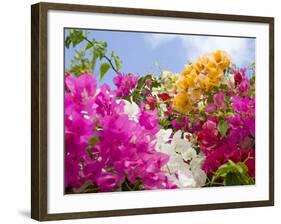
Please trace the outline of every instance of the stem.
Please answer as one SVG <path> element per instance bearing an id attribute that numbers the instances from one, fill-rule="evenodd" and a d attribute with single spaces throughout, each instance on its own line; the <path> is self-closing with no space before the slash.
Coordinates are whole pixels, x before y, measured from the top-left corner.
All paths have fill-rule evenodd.
<path id="1" fill-rule="evenodd" d="M 108 57 L 104 55 L 103 57 L 109 62 L 112 68 L 116 73 L 117 75 L 118 71 L 117 70 L 112 63 L 112 62 Z"/>
<path id="2" fill-rule="evenodd" d="M 110 64 L 112 68 L 115 72 L 117 75 L 118 73 L 118 72 L 116 68 L 114 66 L 110 58 L 109 58 L 105 55 L 102 57 L 105 58 Z M 92 42 L 86 37 L 84 37 L 85 40 L 93 46 L 94 46 Z"/>
<path id="3" fill-rule="evenodd" d="M 137 188 L 137 186 L 138 188 L 141 183 L 140 179 L 139 181 L 138 179 L 135 183 L 133 188 L 132 188 L 134 192 L 136 190 Z"/>
<path id="4" fill-rule="evenodd" d="M 131 188 L 127 182 L 127 180 L 125 180 L 126 187 L 131 191 L 133 191 L 135 190 Z"/>
<path id="5" fill-rule="evenodd" d="M 172 175 L 170 170 L 167 164 L 166 166 L 170 176 L 171 175 Z"/>
<path id="6" fill-rule="evenodd" d="M 243 161 L 244 163 L 248 161 L 249 159 L 253 159 L 255 158 L 250 156 L 250 152 L 249 151 L 247 158 Z"/>

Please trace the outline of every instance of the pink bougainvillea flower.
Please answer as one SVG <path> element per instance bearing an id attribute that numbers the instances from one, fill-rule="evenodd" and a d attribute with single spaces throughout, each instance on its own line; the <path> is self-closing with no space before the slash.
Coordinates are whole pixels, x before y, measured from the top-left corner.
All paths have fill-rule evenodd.
<path id="1" fill-rule="evenodd" d="M 235 73 L 234 77 L 235 83 L 235 85 L 239 85 L 241 82 L 243 78 L 241 73 L 240 72 L 236 72 L 238 73 Z"/>
<path id="2" fill-rule="evenodd" d="M 151 79 L 147 79 L 146 78 L 145 83 L 148 87 L 151 87 L 152 83 L 153 83 Z"/>
<path id="3" fill-rule="evenodd" d="M 139 122 L 141 126 L 145 127 L 146 129 L 151 130 L 152 133 L 155 134 L 159 131 L 159 125 L 158 118 L 157 109 L 153 110 L 145 110 L 145 108 L 146 107 L 142 106 L 139 118 Z"/>
<path id="4" fill-rule="evenodd" d="M 173 129 L 178 130 L 180 130 L 182 128 L 182 124 L 176 119 L 174 119 L 174 121 L 173 119 L 171 123 L 173 128 Z"/>
<path id="5" fill-rule="evenodd" d="M 244 78 L 239 85 L 239 88 L 240 94 L 245 94 L 243 95 L 247 94 L 250 88 L 250 82 L 248 78 L 244 77 Z"/>
<path id="6" fill-rule="evenodd" d="M 150 110 L 154 110 L 155 109 L 157 105 L 157 101 L 155 96 L 150 95 L 146 97 L 145 104 L 148 105 Z"/>
<path id="7" fill-rule="evenodd" d="M 112 115 L 118 113 L 122 113 L 124 108 L 125 103 L 122 101 L 117 102 L 115 97 L 109 86 L 105 84 L 103 84 L 100 88 L 100 90 L 98 94 L 96 96 L 94 100 L 95 103 L 97 108 L 96 109 L 96 113 L 100 116 L 102 117 L 106 115 Z M 101 119 L 99 119 L 99 123 L 102 124 L 103 120 Z"/>
<path id="8" fill-rule="evenodd" d="M 219 167 L 227 162 L 229 161 L 227 160 L 233 160 L 231 161 L 236 162 L 240 161 L 240 151 L 233 145 L 226 142 L 223 143 L 225 144 L 221 144 L 220 147 L 217 148 L 212 151 L 206 158 L 203 165 L 203 170 L 208 174 L 210 174 L 216 171 Z"/>
<path id="9" fill-rule="evenodd" d="M 116 77 L 114 77 L 113 81 L 115 85 L 117 88 L 115 91 L 116 98 L 117 97 L 125 97 L 130 95 L 132 89 L 136 87 L 138 81 L 138 77 L 136 75 L 130 74 L 124 74 L 120 72 L 119 72 Z"/>
<path id="10" fill-rule="evenodd" d="M 203 152 L 207 154 L 211 153 L 220 143 L 220 139 L 219 134 L 217 128 L 217 124 L 216 122 L 211 120 L 207 120 L 207 121 L 203 126 L 202 130 L 200 130 L 197 134 L 197 138 L 199 142 L 199 145 Z"/>
<path id="11" fill-rule="evenodd" d="M 236 163 L 241 161 L 245 163 L 248 168 L 248 172 L 251 177 L 255 177 L 255 152 L 252 148 L 244 149 L 240 149 L 236 147 L 232 144 L 225 142 L 225 144 L 213 151 L 213 153 L 208 156 L 204 162 L 203 167 L 204 171 L 208 174 L 211 174 L 215 172 L 220 166 L 224 164 L 230 160 Z"/>
<path id="12" fill-rule="evenodd" d="M 132 185 L 139 179 L 144 189 L 155 189 L 174 188 L 175 186 L 171 181 L 167 179 L 166 175 L 162 168 L 169 161 L 169 156 L 160 152 L 156 151 L 155 146 L 156 133 L 159 131 L 158 116 L 157 110 L 146 110 L 144 103 L 136 116 L 137 121 L 130 119 L 124 110 L 125 101 L 116 99 L 116 92 L 113 92 L 105 83 L 97 90 L 95 77 L 85 74 L 78 77 L 70 75 L 66 79 L 67 90 L 65 94 L 65 128 L 66 162 L 65 187 L 74 191 L 89 182 L 99 191 L 113 191 L 120 190 L 122 183 L 127 179 Z"/>
<path id="13" fill-rule="evenodd" d="M 87 74 L 83 74 L 78 77 L 77 77 L 70 75 L 65 78 L 66 85 L 69 90 L 71 94 L 74 98 L 74 100 L 80 101 L 83 99 L 87 99 L 95 95 L 97 87 L 97 83 L 96 78 L 92 75 Z"/>
<path id="14" fill-rule="evenodd" d="M 64 176 L 65 174 L 64 183 L 66 188 L 78 188 L 82 185 L 83 181 L 82 177 L 80 176 L 80 172 L 81 170 L 79 157 L 72 156 L 71 154 L 66 154 L 65 157 L 65 171 Z"/>
<path id="15" fill-rule="evenodd" d="M 152 184 L 158 189 L 165 188 L 169 185 L 166 184 L 165 174 L 162 170 L 162 168 L 167 162 L 169 157 L 162 153 L 156 151 L 154 143 L 156 133 L 159 129 L 154 127 L 155 118 L 156 114 L 152 111 L 143 111 L 142 113 L 145 118 L 138 123 L 129 119 L 128 115 L 122 115 L 108 116 L 104 117 L 104 130 L 101 132 L 100 143 L 96 146 L 100 152 L 100 159 L 106 163 L 109 167 L 113 167 L 116 173 L 122 178 L 127 177 L 130 182 L 134 183 L 137 179 L 141 180 L 145 188 Z M 110 138 L 106 137 L 110 135 Z"/>
<path id="16" fill-rule="evenodd" d="M 245 96 L 232 96 L 231 98 L 234 115 L 229 117 L 225 117 L 224 120 L 227 124 L 227 134 L 224 138 L 220 138 L 217 132 L 217 127 L 218 123 L 214 117 L 209 117 L 202 127 L 202 128 L 197 134 L 197 139 L 199 143 L 200 149 L 204 151 L 206 158 L 203 164 L 204 171 L 208 174 L 214 173 L 221 165 L 225 164 L 228 160 L 232 160 L 234 162 L 244 162 L 248 167 L 250 176 L 254 177 L 255 173 L 255 161 L 254 150 L 252 147 L 253 143 L 252 139 L 255 135 L 255 100 Z"/>
<path id="17" fill-rule="evenodd" d="M 100 191 L 104 192 L 111 191 L 115 189 L 119 188 L 120 185 L 123 180 L 124 182 L 124 178 L 119 175 L 118 175 L 111 173 L 107 173 L 109 172 L 102 174 L 96 179 L 96 183 L 99 188 Z"/>
<path id="18" fill-rule="evenodd" d="M 255 177 L 255 151 L 254 149 L 250 147 L 250 148 L 245 149 L 241 150 L 241 158 L 242 158 L 241 160 L 245 162 L 245 163 L 248 168 L 248 172 L 251 177 Z"/>
<path id="19" fill-rule="evenodd" d="M 242 68 L 237 72 L 236 72 L 234 76 L 235 86 L 238 87 L 238 95 L 247 95 L 250 88 L 250 81 L 248 77 L 246 76 L 247 70 L 246 68 Z"/>
<path id="20" fill-rule="evenodd" d="M 232 105 L 235 112 L 240 113 L 251 115 L 251 116 L 254 115 L 255 111 L 255 101 L 254 99 L 250 99 L 246 96 L 247 97 L 234 96 L 230 99 L 232 100 Z"/>
<path id="21" fill-rule="evenodd" d="M 176 119 L 172 120 L 171 124 L 172 124 L 173 129 L 178 130 L 182 129 L 183 131 L 188 132 L 190 131 L 189 124 L 189 118 L 187 117 L 186 117 L 179 119 L 180 120 Z"/>
<path id="22" fill-rule="evenodd" d="M 221 110 L 225 110 L 227 107 L 227 105 L 224 98 L 224 93 L 222 92 L 218 93 L 216 93 L 213 97 L 214 104 L 216 105 L 217 109 Z"/>
<path id="23" fill-rule="evenodd" d="M 205 107 L 205 111 L 209 113 L 212 113 L 216 111 L 217 109 L 216 105 L 214 103 L 210 103 Z"/>

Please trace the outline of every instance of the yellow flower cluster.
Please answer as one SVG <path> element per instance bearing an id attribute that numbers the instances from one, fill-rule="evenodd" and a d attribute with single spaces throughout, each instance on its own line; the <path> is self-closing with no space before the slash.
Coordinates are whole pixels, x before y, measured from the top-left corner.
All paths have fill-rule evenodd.
<path id="1" fill-rule="evenodd" d="M 196 103 L 201 99 L 202 93 L 210 91 L 213 87 L 218 86 L 221 82 L 223 78 L 224 74 L 224 70 L 229 67 L 230 63 L 230 59 L 229 55 L 225 52 L 218 50 L 211 54 L 202 56 L 194 63 L 186 65 L 184 71 L 182 71 L 182 75 L 179 79 L 176 84 L 177 93 L 174 98 L 173 105 L 175 110 L 181 113 L 188 113 L 192 109 L 192 105 Z"/>

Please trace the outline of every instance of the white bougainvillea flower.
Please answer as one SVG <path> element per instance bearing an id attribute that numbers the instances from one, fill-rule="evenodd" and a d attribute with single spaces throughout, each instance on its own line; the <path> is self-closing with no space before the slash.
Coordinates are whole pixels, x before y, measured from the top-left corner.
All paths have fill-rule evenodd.
<path id="1" fill-rule="evenodd" d="M 185 137 L 183 139 L 182 137 L 182 133 L 179 129 L 174 135 L 171 144 L 173 145 L 176 152 L 181 154 L 182 158 L 186 161 L 192 160 L 191 159 L 196 157 L 197 155 L 196 151 L 194 150 L 191 144 Z M 186 135 L 185 133 L 184 135 Z"/>
<path id="2" fill-rule="evenodd" d="M 199 153 L 196 157 L 193 157 L 193 158 L 190 162 L 189 164 L 191 168 L 191 169 L 195 170 L 201 168 L 203 162 L 205 158 L 204 154 L 203 153 Z"/>
<path id="3" fill-rule="evenodd" d="M 203 161 L 204 161 L 205 157 L 202 153 L 200 153 L 190 161 L 190 167 L 193 173 L 194 179 L 195 179 L 197 184 L 196 187 L 199 187 L 204 185 L 207 177 L 205 172 L 201 169 Z"/>
<path id="4" fill-rule="evenodd" d="M 138 122 L 138 114 L 140 113 L 140 109 L 138 105 L 134 102 L 130 103 L 129 101 L 125 100 L 124 99 L 125 104 L 124 108 L 124 112 L 128 115 L 130 119 L 135 121 Z"/>
<path id="5" fill-rule="evenodd" d="M 179 187 L 184 188 L 190 187 L 194 187 L 196 186 L 196 182 L 194 178 L 193 173 L 189 170 L 180 170 L 176 173 L 178 174 L 178 178 L 176 179 L 178 179 L 177 183 Z"/>
<path id="6" fill-rule="evenodd" d="M 194 179 L 196 183 L 195 187 L 200 187 L 205 185 L 207 176 L 206 177 L 206 173 L 200 168 L 201 169 L 192 170 L 192 172 Z"/>
<path id="7" fill-rule="evenodd" d="M 168 111 L 167 106 L 165 103 L 161 103 L 159 106 L 159 108 L 162 110 L 160 111 L 167 112 Z"/>
<path id="8" fill-rule="evenodd" d="M 186 150 L 191 148 L 191 145 L 189 141 L 187 141 L 185 137 L 182 137 L 182 131 L 180 130 L 178 130 L 173 136 L 172 142 L 171 143 L 174 147 L 176 152 L 181 153 L 185 152 Z"/>
<path id="9" fill-rule="evenodd" d="M 157 144 L 164 144 L 168 142 L 169 141 L 172 134 L 172 129 L 160 129 L 158 133 L 156 134 L 157 140 Z"/>
<path id="10" fill-rule="evenodd" d="M 171 128 L 166 130 L 161 129 L 157 134 L 157 141 L 156 146 L 157 150 L 170 156 L 168 163 L 166 167 L 169 178 L 175 182 L 179 188 L 194 187 L 199 187 L 204 185 L 206 181 L 206 176 L 205 172 L 201 169 L 202 163 L 204 160 L 204 156 L 202 153 L 198 154 L 189 141 L 184 137 L 189 134 L 185 132 L 183 136 L 180 130 L 174 133 L 173 137 Z"/>

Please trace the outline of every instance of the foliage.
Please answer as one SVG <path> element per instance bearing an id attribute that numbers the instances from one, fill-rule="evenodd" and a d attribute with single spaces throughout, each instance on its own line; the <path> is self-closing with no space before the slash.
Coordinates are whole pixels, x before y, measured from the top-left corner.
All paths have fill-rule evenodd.
<path id="1" fill-rule="evenodd" d="M 223 180 L 223 184 L 227 186 L 236 185 L 245 185 L 254 184 L 254 182 L 253 178 L 249 176 L 248 171 L 248 167 L 242 162 L 234 163 L 233 161 L 229 160 L 227 163 L 222 165 L 215 173 L 212 178 L 211 184 L 212 183 L 213 183 L 218 179 L 222 178 Z"/>
<path id="2" fill-rule="evenodd" d="M 81 50 L 76 50 L 76 54 L 71 61 L 71 64 L 69 70 L 70 73 L 78 76 L 85 73 L 94 73 L 97 69 L 97 61 L 100 61 L 100 65 L 99 69 L 100 75 L 100 79 L 103 79 L 104 76 L 109 70 L 111 67 L 116 73 L 122 68 L 122 62 L 119 56 L 118 57 L 114 51 L 111 52 L 110 59 L 107 55 L 108 51 L 108 47 L 106 41 L 99 41 L 94 38 L 91 40 L 88 39 L 88 32 L 83 31 L 78 29 L 71 29 L 65 39 L 65 46 L 68 50 L 71 46 L 74 48 L 79 44 L 86 42 L 85 48 L 79 49 Z"/>

